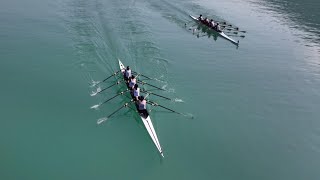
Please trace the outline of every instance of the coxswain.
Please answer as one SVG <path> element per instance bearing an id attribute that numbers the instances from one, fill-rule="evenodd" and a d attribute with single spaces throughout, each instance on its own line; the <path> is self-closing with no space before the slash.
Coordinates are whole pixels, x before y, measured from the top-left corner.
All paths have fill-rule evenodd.
<path id="1" fill-rule="evenodd" d="M 146 107 L 147 102 L 144 97 L 145 96 L 139 96 L 138 106 L 138 110 L 140 114 L 144 114 L 142 115 L 146 118 L 148 117 L 148 113 Z"/>
<path id="2" fill-rule="evenodd" d="M 133 75 L 132 75 L 129 81 L 129 84 L 128 85 L 131 90 L 137 82 L 137 80 L 135 76 Z"/>
<path id="3" fill-rule="evenodd" d="M 132 75 L 131 70 L 129 66 L 128 65 L 124 72 L 124 77 L 127 82 Z"/>
<path id="4" fill-rule="evenodd" d="M 200 17 L 199 15 L 198 20 L 202 22 L 203 20 L 202 14 L 200 14 Z"/>
<path id="5" fill-rule="evenodd" d="M 140 96 L 140 87 L 139 89 L 138 84 L 135 84 L 132 91 L 132 94 L 134 101 L 138 101 L 138 97 Z"/>

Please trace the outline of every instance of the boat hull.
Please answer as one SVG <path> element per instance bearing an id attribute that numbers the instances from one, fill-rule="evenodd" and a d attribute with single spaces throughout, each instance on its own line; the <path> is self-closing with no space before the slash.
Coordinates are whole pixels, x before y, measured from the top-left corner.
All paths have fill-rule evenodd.
<path id="1" fill-rule="evenodd" d="M 228 36 L 223 32 L 219 32 L 216 30 L 212 28 L 210 28 L 212 30 L 217 33 L 222 37 L 233 43 L 237 45 L 239 44 L 239 41 L 236 41 Z M 189 15 L 193 20 L 209 28 L 208 26 L 204 25 L 203 23 L 198 20 L 199 19 L 191 15 Z"/>
<path id="2" fill-rule="evenodd" d="M 156 133 L 152 122 L 149 114 L 147 117 L 145 117 L 141 114 L 139 112 L 139 115 L 146 129 L 147 129 L 148 133 L 151 138 L 153 142 L 157 148 L 162 157 L 164 157 L 164 154 L 163 154 L 161 146 Z M 120 69 L 122 73 L 125 71 L 125 67 L 123 63 L 119 60 L 118 59 L 119 63 Z M 137 109 L 137 106 L 136 107 Z M 138 109 L 137 110 L 138 112 Z"/>

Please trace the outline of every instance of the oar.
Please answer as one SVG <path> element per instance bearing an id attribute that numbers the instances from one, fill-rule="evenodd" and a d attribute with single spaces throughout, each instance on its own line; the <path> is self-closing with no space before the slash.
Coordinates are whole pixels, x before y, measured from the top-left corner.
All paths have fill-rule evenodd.
<path id="1" fill-rule="evenodd" d="M 152 80 L 156 80 L 153 78 L 151 78 L 140 73 L 133 71 L 132 72 L 146 78 Z"/>
<path id="2" fill-rule="evenodd" d="M 181 113 L 168 108 L 164 106 L 158 104 L 152 101 L 148 100 L 147 103 L 154 106 L 158 106 L 170 111 L 174 113 L 181 114 L 179 115 L 187 116 Z"/>
<path id="3" fill-rule="evenodd" d="M 105 81 L 119 73 L 121 70 L 120 70 L 116 72 L 111 75 L 102 81 L 101 81 L 94 85 L 95 86 Z"/>
<path id="4" fill-rule="evenodd" d="M 139 81 L 138 79 L 138 83 L 142 84 L 142 85 L 146 84 L 152 87 L 156 88 L 160 90 L 167 91 L 165 89 L 161 88 L 158 87 L 150 84 L 143 81 Z"/>
<path id="5" fill-rule="evenodd" d="M 169 98 L 155 93 L 147 91 L 141 91 L 143 92 L 154 95 L 160 97 L 164 98 L 165 99 L 173 101 L 174 100 Z"/>
<path id="6" fill-rule="evenodd" d="M 95 95 L 104 91 L 120 83 L 120 81 L 117 81 L 116 83 L 105 88 L 91 95 L 91 96 L 95 96 Z"/>
<path id="7" fill-rule="evenodd" d="M 100 104 L 99 106 L 111 100 L 120 95 L 123 95 L 125 91 L 126 92 L 130 90 L 128 89 L 126 90 L 121 92 L 112 97 L 101 103 Z"/>
<path id="8" fill-rule="evenodd" d="M 235 35 L 227 33 L 228 36 L 237 37 L 245 38 L 244 37 L 246 36 L 242 35 Z"/>
<path id="9" fill-rule="evenodd" d="M 108 119 L 113 115 L 119 111 L 123 108 L 128 106 L 128 103 L 126 103 L 120 107 L 112 113 L 105 118 L 102 118 L 97 120 L 97 124 L 100 124 Z"/>
<path id="10" fill-rule="evenodd" d="M 230 24 L 225 23 L 227 22 L 216 22 L 220 24 L 219 25 L 223 26 L 227 26 L 232 27 L 232 25 Z"/>
<path id="11" fill-rule="evenodd" d="M 227 30 L 231 31 L 235 31 L 239 32 L 246 33 L 246 31 L 240 31 L 238 28 L 236 29 L 224 28 Z"/>
<path id="12" fill-rule="evenodd" d="M 129 104 L 127 103 L 125 103 L 125 104 L 112 113 L 108 116 L 106 117 L 109 118 L 114 114 L 120 110 L 124 107 L 125 107 Z"/>

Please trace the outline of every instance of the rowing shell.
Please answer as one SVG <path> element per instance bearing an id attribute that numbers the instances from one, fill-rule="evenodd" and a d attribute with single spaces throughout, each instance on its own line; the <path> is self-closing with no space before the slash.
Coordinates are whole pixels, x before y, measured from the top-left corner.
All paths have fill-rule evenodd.
<path id="1" fill-rule="evenodd" d="M 239 44 L 239 41 L 236 41 L 228 36 L 223 32 L 220 32 L 212 28 L 209 29 L 211 29 L 218 33 L 220 36 L 224 38 L 237 45 Z M 191 15 L 189 15 L 192 19 L 199 23 L 203 24 L 204 25 L 203 23 L 198 20 L 199 19 Z"/>
<path id="2" fill-rule="evenodd" d="M 143 123 L 155 145 L 160 153 L 162 157 L 164 157 L 161 146 L 158 139 L 157 135 L 153 126 L 153 124 L 149 115 L 145 118 L 144 116 L 143 118 L 143 115 L 139 113 L 139 115 Z M 125 67 L 122 62 L 118 59 L 121 72 L 123 73 L 125 71 Z M 137 109 L 137 106 L 136 107 Z"/>

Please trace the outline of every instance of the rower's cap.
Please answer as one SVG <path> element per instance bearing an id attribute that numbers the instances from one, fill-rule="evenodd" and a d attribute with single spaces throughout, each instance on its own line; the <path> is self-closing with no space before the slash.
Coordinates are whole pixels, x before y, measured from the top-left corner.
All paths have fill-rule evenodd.
<path id="1" fill-rule="evenodd" d="M 131 79 L 134 79 L 136 77 L 133 75 L 132 74 Z"/>
<path id="2" fill-rule="evenodd" d="M 136 90 L 138 88 L 138 84 L 135 84 L 134 87 Z"/>
<path id="3" fill-rule="evenodd" d="M 131 67 L 127 66 L 127 70 L 131 69 L 129 68 Z"/>
<path id="4" fill-rule="evenodd" d="M 199 15 L 202 16 L 202 14 Z"/>
<path id="5" fill-rule="evenodd" d="M 144 96 L 140 96 L 140 100 L 144 100 Z"/>

